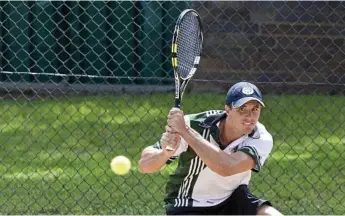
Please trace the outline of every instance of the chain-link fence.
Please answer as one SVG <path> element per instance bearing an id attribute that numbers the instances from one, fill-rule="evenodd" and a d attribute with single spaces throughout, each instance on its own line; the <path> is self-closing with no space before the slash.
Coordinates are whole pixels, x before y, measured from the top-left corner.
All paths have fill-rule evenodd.
<path id="1" fill-rule="evenodd" d="M 78 2 L 34 2 L 0 1 L 0 43 L 1 91 L 0 200 L 0 214 L 164 214 L 163 200 L 165 183 L 176 164 L 171 165 L 156 173 L 148 175 L 140 174 L 137 170 L 137 163 L 143 148 L 156 142 L 163 132 L 167 114 L 173 103 L 173 84 L 170 57 L 170 44 L 175 20 L 182 9 L 193 8 L 199 12 L 203 21 L 205 41 L 200 67 L 184 98 L 183 108 L 186 114 L 212 109 L 223 109 L 225 90 L 235 82 L 245 80 L 255 83 L 262 89 L 267 105 L 260 120 L 274 136 L 274 147 L 260 174 L 254 174 L 250 187 L 256 195 L 269 200 L 284 214 L 344 214 L 345 175 L 344 168 L 345 133 L 342 127 L 345 121 L 343 92 L 344 80 L 344 48 L 345 4 L 341 2 L 175 2 L 168 1 L 156 2 L 137 1 L 133 2 Z M 109 162 L 115 155 L 125 155 L 131 159 L 133 166 L 130 174 L 118 177 L 110 171 Z"/>

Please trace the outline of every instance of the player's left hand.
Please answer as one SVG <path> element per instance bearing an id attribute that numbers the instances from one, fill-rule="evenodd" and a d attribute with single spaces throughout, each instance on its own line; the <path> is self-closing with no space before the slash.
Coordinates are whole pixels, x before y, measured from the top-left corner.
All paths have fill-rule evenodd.
<path id="1" fill-rule="evenodd" d="M 169 113 L 167 123 L 170 128 L 175 132 L 181 135 L 185 132 L 187 131 L 185 122 L 184 118 L 184 114 L 182 110 L 174 108 L 172 108 Z"/>

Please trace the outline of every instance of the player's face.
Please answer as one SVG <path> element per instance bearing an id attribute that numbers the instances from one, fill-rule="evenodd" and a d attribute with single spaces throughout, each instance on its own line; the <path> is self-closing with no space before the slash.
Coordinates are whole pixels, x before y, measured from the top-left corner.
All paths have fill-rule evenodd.
<path id="1" fill-rule="evenodd" d="M 228 115 L 229 119 L 229 124 L 233 124 L 236 129 L 240 132 L 244 134 L 248 134 L 251 133 L 254 128 L 260 117 L 261 109 L 262 107 L 260 103 L 254 100 L 252 100 L 245 103 L 245 104 L 238 108 L 234 108 L 230 109 L 230 107 L 226 105 L 225 109 Z"/>

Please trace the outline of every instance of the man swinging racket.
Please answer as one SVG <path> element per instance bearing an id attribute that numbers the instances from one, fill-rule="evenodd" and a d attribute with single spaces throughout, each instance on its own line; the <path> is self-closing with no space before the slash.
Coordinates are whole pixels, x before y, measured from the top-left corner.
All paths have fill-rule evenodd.
<path id="1" fill-rule="evenodd" d="M 252 195 L 248 187 L 251 177 L 251 171 L 259 172 L 271 150 L 273 146 L 273 140 L 271 135 L 262 124 L 258 122 L 263 104 L 261 91 L 254 85 L 247 82 L 239 82 L 231 87 L 226 96 L 225 110 L 211 110 L 195 114 L 185 115 L 178 109 L 174 108 L 169 112 L 166 129 L 160 141 L 155 144 L 144 149 L 139 164 L 139 170 L 143 173 L 151 173 L 159 170 L 165 165 L 178 158 L 178 165 L 174 173 L 169 177 L 166 188 L 166 214 L 171 215 L 186 215 L 190 214 L 211 215 L 282 215 L 279 211 L 272 207 L 270 202 Z"/>

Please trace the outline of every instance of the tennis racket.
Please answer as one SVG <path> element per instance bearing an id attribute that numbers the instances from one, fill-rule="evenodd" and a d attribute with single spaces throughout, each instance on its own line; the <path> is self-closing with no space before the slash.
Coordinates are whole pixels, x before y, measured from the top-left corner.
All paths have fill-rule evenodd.
<path id="1" fill-rule="evenodd" d="M 183 95 L 187 85 L 195 73 L 199 65 L 202 48 L 203 40 L 203 35 L 201 21 L 199 14 L 195 10 L 191 9 L 185 9 L 179 16 L 176 22 L 172 40 L 172 66 L 174 71 L 175 85 L 175 101 L 174 108 L 180 109 Z M 168 145 L 166 150 L 171 151 L 176 150 Z"/>
<path id="2" fill-rule="evenodd" d="M 202 49 L 203 39 L 202 25 L 201 20 L 199 14 L 195 10 L 191 9 L 185 9 L 179 16 L 176 22 L 172 40 L 172 66 L 174 70 L 175 86 L 175 108 L 180 108 L 184 91 L 185 91 L 187 85 L 195 73 L 199 64 Z"/>

